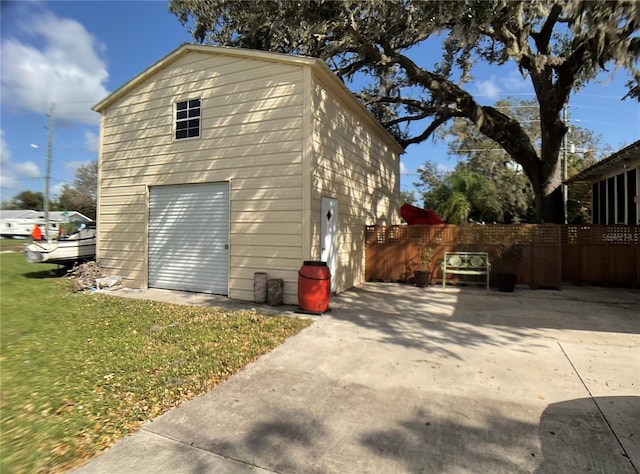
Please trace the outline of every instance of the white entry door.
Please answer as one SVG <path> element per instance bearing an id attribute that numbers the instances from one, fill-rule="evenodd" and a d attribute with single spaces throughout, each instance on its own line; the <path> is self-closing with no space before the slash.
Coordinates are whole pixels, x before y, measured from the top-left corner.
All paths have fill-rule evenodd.
<path id="1" fill-rule="evenodd" d="M 338 213 L 337 200 L 333 198 L 323 196 L 321 203 L 321 261 L 326 262 L 332 276 L 331 281 L 331 292 L 336 290 L 335 286 L 336 278 L 335 278 L 337 266 L 337 243 Z"/>

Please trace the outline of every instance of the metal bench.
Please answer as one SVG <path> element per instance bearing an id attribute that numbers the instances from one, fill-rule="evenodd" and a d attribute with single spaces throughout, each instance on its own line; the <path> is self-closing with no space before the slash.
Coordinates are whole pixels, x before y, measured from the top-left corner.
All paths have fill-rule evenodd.
<path id="1" fill-rule="evenodd" d="M 489 281 L 491 266 L 487 252 L 445 252 L 442 264 L 442 270 L 443 274 L 442 283 L 444 289 L 446 285 L 447 274 L 472 275 L 486 275 L 486 288 L 489 289 Z"/>

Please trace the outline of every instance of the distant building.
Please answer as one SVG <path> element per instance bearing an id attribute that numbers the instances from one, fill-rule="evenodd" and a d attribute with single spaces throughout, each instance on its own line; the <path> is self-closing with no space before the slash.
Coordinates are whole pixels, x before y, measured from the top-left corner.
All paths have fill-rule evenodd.
<path id="1" fill-rule="evenodd" d="M 636 225 L 640 224 L 640 139 L 567 180 L 567 184 L 579 182 L 589 182 L 592 186 L 592 224 L 619 224 Z"/>
<path id="2" fill-rule="evenodd" d="M 35 225 L 40 226 L 44 234 L 45 219 L 43 211 L 25 210 L 0 210 L 0 231 L 2 237 L 29 237 Z M 87 224 L 93 222 L 90 218 L 76 211 L 49 211 L 49 235 L 56 238 L 59 234 L 60 224 L 72 222 Z"/>

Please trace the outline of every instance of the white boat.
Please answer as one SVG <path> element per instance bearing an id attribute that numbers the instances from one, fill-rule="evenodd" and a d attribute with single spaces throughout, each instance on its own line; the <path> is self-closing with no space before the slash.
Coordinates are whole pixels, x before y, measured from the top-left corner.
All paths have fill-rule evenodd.
<path id="1" fill-rule="evenodd" d="M 90 260 L 95 258 L 96 248 L 96 227 L 91 228 L 84 228 L 73 234 L 61 237 L 56 240 L 35 240 L 30 244 L 25 247 L 25 255 L 27 262 L 34 263 L 54 263 L 64 265 L 70 265 L 77 261 Z"/>

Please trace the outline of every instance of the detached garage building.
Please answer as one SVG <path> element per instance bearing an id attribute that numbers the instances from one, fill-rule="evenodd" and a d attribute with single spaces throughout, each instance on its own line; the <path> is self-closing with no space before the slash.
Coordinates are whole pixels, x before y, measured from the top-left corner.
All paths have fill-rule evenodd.
<path id="1" fill-rule="evenodd" d="M 97 258 L 105 272 L 122 275 L 125 285 L 136 288 L 163 288 L 228 295 L 233 299 L 252 300 L 254 272 L 267 272 L 270 278 L 284 279 L 284 303 L 296 304 L 298 271 L 305 260 L 324 260 L 332 270 L 332 290 L 340 292 L 365 281 L 365 225 L 399 223 L 399 157 L 402 149 L 320 60 L 247 50 L 184 44 L 93 107 L 102 115 L 99 166 Z"/>

